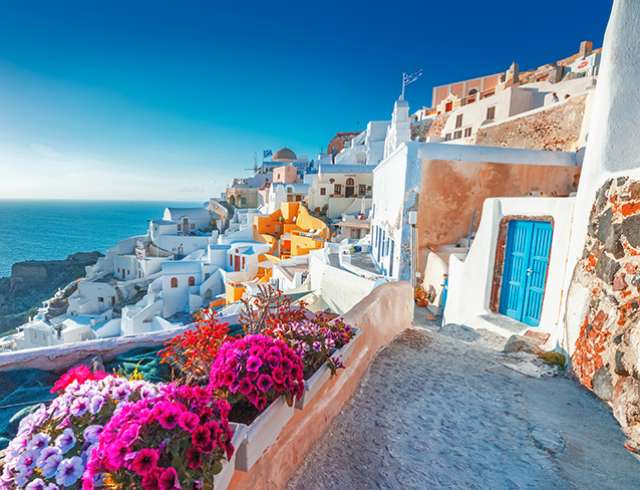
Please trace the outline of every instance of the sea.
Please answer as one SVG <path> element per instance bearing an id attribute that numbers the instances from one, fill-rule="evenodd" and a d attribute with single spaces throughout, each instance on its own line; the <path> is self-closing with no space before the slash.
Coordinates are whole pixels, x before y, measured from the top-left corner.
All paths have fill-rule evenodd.
<path id="1" fill-rule="evenodd" d="M 203 202 L 81 201 L 43 200 L 0 200 L 0 277 L 9 277 L 12 264 L 22 261 L 63 259 L 76 252 L 85 251 L 99 251 L 103 253 L 120 240 L 131 236 L 145 234 L 149 220 L 161 218 L 165 207 L 189 207 L 200 206 Z"/>

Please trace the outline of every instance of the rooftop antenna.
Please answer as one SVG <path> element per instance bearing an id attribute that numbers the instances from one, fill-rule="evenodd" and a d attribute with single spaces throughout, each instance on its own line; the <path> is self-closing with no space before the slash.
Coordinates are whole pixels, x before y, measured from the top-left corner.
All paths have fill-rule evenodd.
<path id="1" fill-rule="evenodd" d="M 251 170 L 255 173 L 253 174 L 257 173 L 258 168 L 257 161 L 257 154 L 258 153 L 254 152 L 253 157 L 253 168 L 248 168 L 243 170 Z"/>
<path id="2" fill-rule="evenodd" d="M 407 86 L 413 83 L 419 79 L 423 75 L 423 71 L 424 70 L 420 69 L 415 72 L 411 73 L 407 73 L 403 72 L 402 75 L 402 88 L 401 93 L 400 100 L 404 100 L 405 96 L 405 90 Z"/>

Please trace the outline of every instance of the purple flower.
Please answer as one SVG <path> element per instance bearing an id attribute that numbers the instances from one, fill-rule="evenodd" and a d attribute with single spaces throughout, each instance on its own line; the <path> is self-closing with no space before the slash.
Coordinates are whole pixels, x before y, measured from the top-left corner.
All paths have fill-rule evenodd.
<path id="1" fill-rule="evenodd" d="M 21 473 L 30 473 L 36 465 L 37 455 L 36 451 L 32 450 L 27 450 L 19 456 L 16 466 L 16 470 Z"/>
<path id="2" fill-rule="evenodd" d="M 58 467 L 56 474 L 56 483 L 61 486 L 68 487 L 76 483 L 81 476 L 84 470 L 81 458 L 77 456 L 63 460 Z"/>
<path id="3" fill-rule="evenodd" d="M 37 478 L 29 483 L 25 488 L 25 490 L 46 490 L 47 487 L 45 481 L 40 478 Z"/>
<path id="4" fill-rule="evenodd" d="M 63 454 L 65 453 L 75 446 L 76 442 L 76 438 L 72 429 L 67 428 L 56 438 L 55 445 L 61 450 Z"/>
<path id="5" fill-rule="evenodd" d="M 63 459 L 61 454 L 53 454 L 46 458 L 39 467 L 43 477 L 47 478 L 51 478 L 55 475 L 62 460 Z"/>
<path id="6" fill-rule="evenodd" d="M 89 406 L 89 412 L 94 415 L 100 412 L 100 411 L 104 405 L 105 401 L 104 397 L 100 395 L 95 395 L 90 399 Z"/>
<path id="7" fill-rule="evenodd" d="M 130 387 L 129 389 L 128 385 L 123 383 L 112 390 L 112 396 L 115 400 L 122 401 L 127 400 L 131 392 Z"/>
<path id="8" fill-rule="evenodd" d="M 83 434 L 84 440 L 91 444 L 98 442 L 98 438 L 103 429 L 102 425 L 90 425 L 84 430 Z"/>
<path id="9" fill-rule="evenodd" d="M 312 347 L 315 352 L 319 352 L 321 350 L 322 346 L 322 344 L 318 341 L 314 341 L 312 345 Z"/>
<path id="10" fill-rule="evenodd" d="M 43 449 L 40 453 L 36 463 L 39 467 L 43 466 L 47 460 L 49 458 L 55 455 L 61 455 L 61 452 L 59 448 L 50 446 Z"/>
<path id="11" fill-rule="evenodd" d="M 73 400 L 70 407 L 70 411 L 73 416 L 78 417 L 82 416 L 87 412 L 89 404 L 89 400 L 85 397 L 81 397 Z"/>
<path id="12" fill-rule="evenodd" d="M 34 450 L 38 452 L 40 451 L 49 445 L 51 438 L 49 435 L 42 433 L 38 433 L 31 439 L 27 445 L 27 449 Z"/>

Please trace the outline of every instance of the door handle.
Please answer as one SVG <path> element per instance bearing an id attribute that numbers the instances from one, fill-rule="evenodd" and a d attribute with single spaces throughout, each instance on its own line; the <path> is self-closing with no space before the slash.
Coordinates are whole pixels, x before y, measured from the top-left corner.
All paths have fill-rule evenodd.
<path id="1" fill-rule="evenodd" d="M 533 272 L 532 268 L 527 268 L 526 273 L 527 276 L 531 276 Z"/>

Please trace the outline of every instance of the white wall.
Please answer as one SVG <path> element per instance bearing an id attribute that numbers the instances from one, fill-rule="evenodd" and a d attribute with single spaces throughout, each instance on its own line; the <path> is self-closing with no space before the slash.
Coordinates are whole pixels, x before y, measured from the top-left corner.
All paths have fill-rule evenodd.
<path id="1" fill-rule="evenodd" d="M 85 314 L 90 315 L 103 313 L 103 312 L 112 308 L 115 304 L 117 297 L 115 288 L 111 285 L 107 283 L 84 281 L 78 282 L 78 288 L 69 298 L 69 306 L 67 311 L 69 315 L 81 315 Z"/>
<path id="2" fill-rule="evenodd" d="M 623 175 L 640 180 L 640 153 L 638 149 L 638 122 L 640 118 L 640 96 L 638 82 L 640 78 L 640 3 L 636 0 L 615 0 L 603 44 L 603 52 L 597 85 L 595 90 L 589 134 L 580 182 L 576 199 L 576 209 L 571 238 L 570 251 L 564 285 L 568 293 L 566 305 L 567 324 L 563 347 L 572 353 L 589 295 L 588 288 L 572 282 L 573 272 L 583 252 L 590 212 L 597 191 L 608 178 Z"/>
<path id="3" fill-rule="evenodd" d="M 449 285 L 447 301 L 444 316 L 444 323 L 462 324 L 476 328 L 492 328 L 481 316 L 491 314 L 490 303 L 496 252 L 501 220 L 509 216 L 521 216 L 536 217 L 551 216 L 553 220 L 553 234 L 546 287 L 539 327 L 530 327 L 553 334 L 549 343 L 553 344 L 561 335 L 562 328 L 561 305 L 564 296 L 563 289 L 563 280 L 569 248 L 569 243 L 575 198 L 549 198 L 524 197 L 520 198 L 490 198 L 485 201 L 478 231 L 467 256 L 464 261 L 452 254 L 449 265 Z"/>

